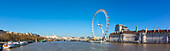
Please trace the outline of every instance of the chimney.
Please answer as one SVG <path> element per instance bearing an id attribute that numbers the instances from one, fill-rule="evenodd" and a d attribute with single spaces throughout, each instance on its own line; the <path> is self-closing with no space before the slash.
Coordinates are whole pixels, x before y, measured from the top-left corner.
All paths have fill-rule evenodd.
<path id="1" fill-rule="evenodd" d="M 123 31 L 122 32 L 123 34 Z"/>
<path id="2" fill-rule="evenodd" d="M 167 28 L 167 33 L 168 31 L 168 26 Z"/>
<path id="3" fill-rule="evenodd" d="M 147 33 L 147 28 L 145 28 L 145 33 Z"/>
<path id="4" fill-rule="evenodd" d="M 117 31 L 114 32 L 117 34 Z"/>
<path id="5" fill-rule="evenodd" d="M 158 33 L 160 29 L 158 27 Z"/>
<path id="6" fill-rule="evenodd" d="M 156 32 L 155 28 L 154 27 L 154 32 Z"/>

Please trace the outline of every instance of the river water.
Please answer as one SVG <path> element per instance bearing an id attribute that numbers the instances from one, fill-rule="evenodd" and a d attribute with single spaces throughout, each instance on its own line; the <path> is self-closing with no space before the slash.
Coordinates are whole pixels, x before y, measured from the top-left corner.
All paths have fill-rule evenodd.
<path id="1" fill-rule="evenodd" d="M 41 42 L 36 43 L 32 43 L 28 45 L 22 46 L 15 48 L 9 49 L 5 49 L 2 51 L 168 51 L 168 50 L 170 51 L 170 44 L 139 44 L 123 43 L 95 43 L 79 42 L 72 42 L 60 41 L 57 41 L 53 42 L 45 42 L 41 43 Z"/>

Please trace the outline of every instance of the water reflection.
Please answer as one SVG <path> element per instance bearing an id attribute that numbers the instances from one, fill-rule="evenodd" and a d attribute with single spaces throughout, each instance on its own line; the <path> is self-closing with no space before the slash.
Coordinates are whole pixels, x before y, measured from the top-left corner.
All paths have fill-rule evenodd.
<path id="1" fill-rule="evenodd" d="M 4 51 L 166 51 L 170 50 L 170 45 L 168 44 L 137 44 L 121 43 L 94 43 L 78 42 L 67 42 L 61 41 L 57 41 L 55 42 L 51 42 L 39 43 L 41 42 L 37 43 L 34 43 L 24 46 L 16 48 L 8 49 L 4 49 Z"/>

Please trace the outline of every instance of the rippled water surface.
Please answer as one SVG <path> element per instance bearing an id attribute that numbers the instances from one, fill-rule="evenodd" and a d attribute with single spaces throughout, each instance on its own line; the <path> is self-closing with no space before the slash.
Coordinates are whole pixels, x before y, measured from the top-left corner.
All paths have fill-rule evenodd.
<path id="1" fill-rule="evenodd" d="M 42 42 L 37 43 L 33 43 L 28 45 L 15 48 L 9 49 L 5 49 L 2 51 L 168 51 L 168 50 L 170 51 L 170 45 L 168 44 L 136 44 L 120 43 L 95 43 L 79 42 L 71 42 L 61 41 L 58 41 L 54 42 L 46 42 L 40 43 Z"/>

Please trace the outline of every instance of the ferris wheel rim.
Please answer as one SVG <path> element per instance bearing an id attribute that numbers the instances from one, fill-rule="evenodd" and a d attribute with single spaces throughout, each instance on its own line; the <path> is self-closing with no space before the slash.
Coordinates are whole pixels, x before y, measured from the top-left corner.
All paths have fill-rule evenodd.
<path id="1" fill-rule="evenodd" d="M 98 9 L 100 10 L 97 10 L 93 16 L 92 22 L 90 23 L 92 23 L 91 28 L 92 34 L 95 39 L 94 26 L 94 22 L 96 14 L 100 13 L 98 12 L 103 12 L 105 14 L 106 20 L 106 27 L 104 33 L 105 37 L 107 33 L 109 28 L 108 25 L 109 27 L 109 17 L 106 11 L 107 10 L 102 9 Z"/>

